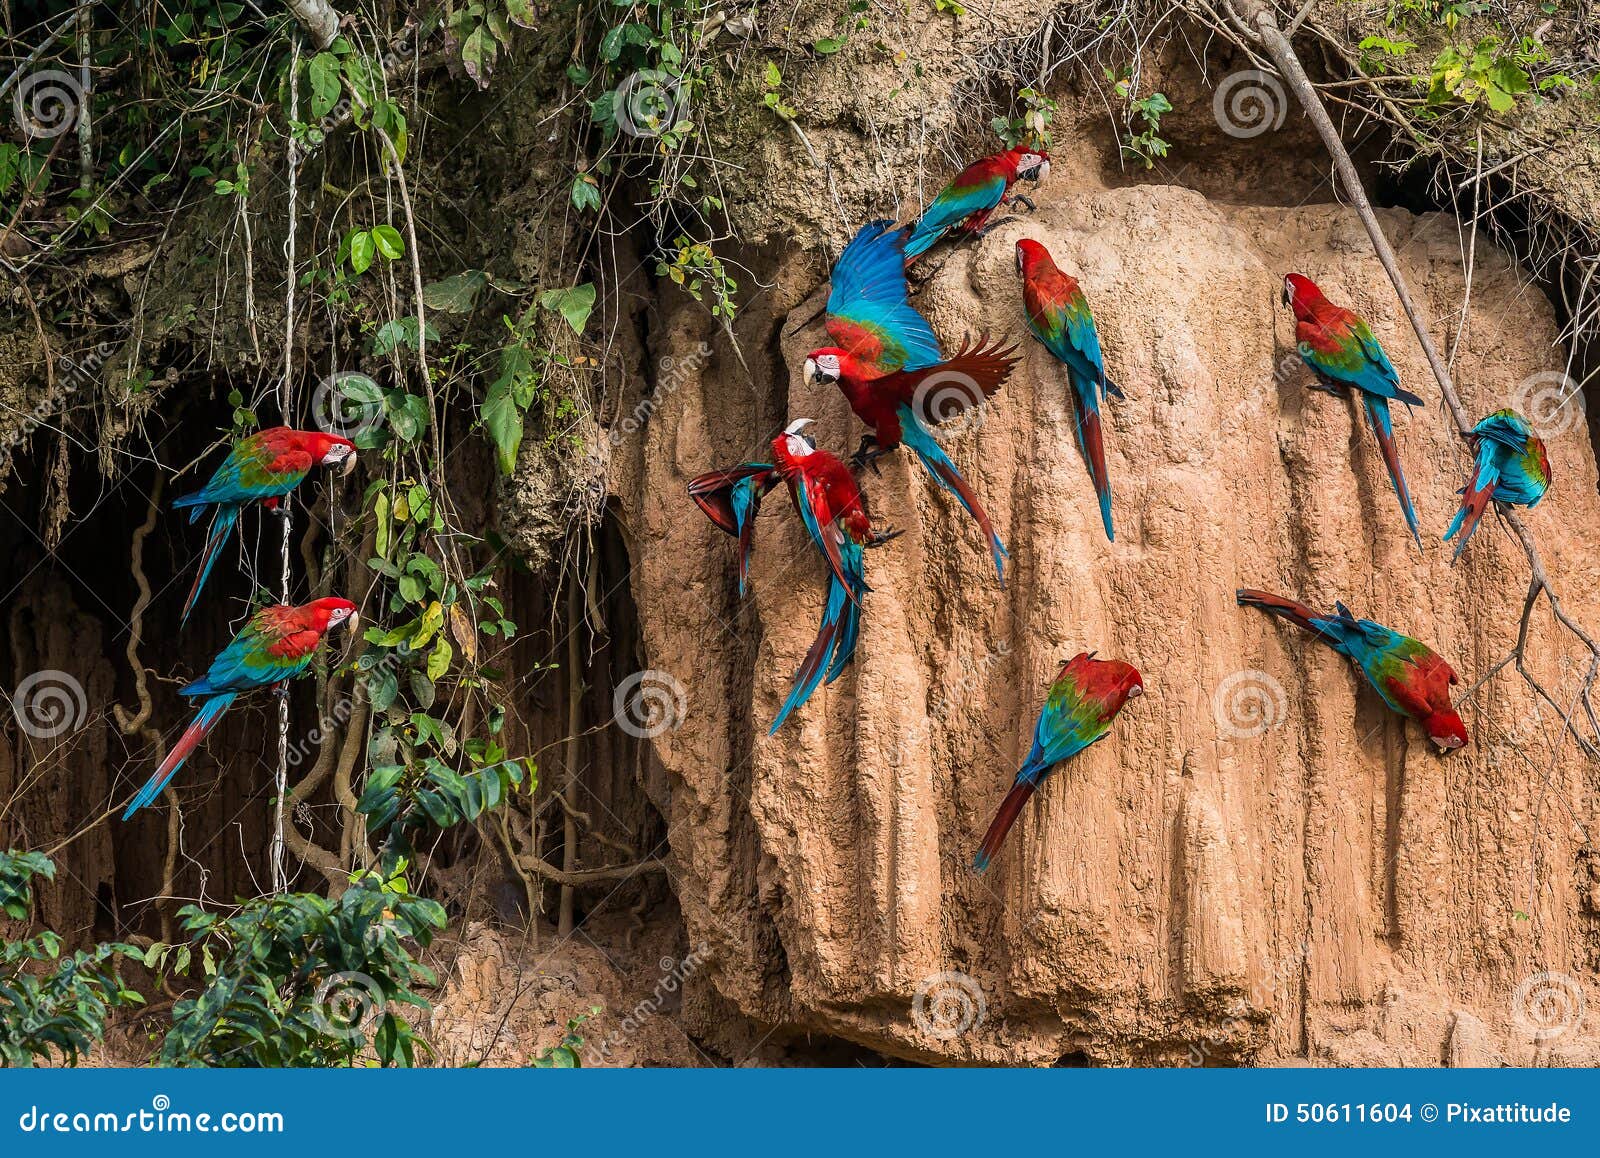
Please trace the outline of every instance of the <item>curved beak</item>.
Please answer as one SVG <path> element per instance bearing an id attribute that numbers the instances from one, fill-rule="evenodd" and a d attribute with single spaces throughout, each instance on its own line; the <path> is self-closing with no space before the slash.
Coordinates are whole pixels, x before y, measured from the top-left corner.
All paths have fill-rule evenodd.
<path id="1" fill-rule="evenodd" d="M 353 451 L 344 460 L 340 473 L 341 477 L 348 477 L 356 467 L 358 455 Z"/>
<path id="2" fill-rule="evenodd" d="M 814 386 L 818 378 L 818 368 L 814 359 L 809 357 L 804 361 L 803 372 L 803 377 L 804 383 L 808 386 Z"/>
<path id="3" fill-rule="evenodd" d="M 1041 182 L 1049 176 L 1050 170 L 1050 161 L 1044 160 L 1034 171 L 1033 178 L 1036 183 Z"/>
<path id="4" fill-rule="evenodd" d="M 785 429 L 784 433 L 789 434 L 798 434 L 807 426 L 813 424 L 814 420 L 810 418 L 800 418 L 791 422 Z"/>

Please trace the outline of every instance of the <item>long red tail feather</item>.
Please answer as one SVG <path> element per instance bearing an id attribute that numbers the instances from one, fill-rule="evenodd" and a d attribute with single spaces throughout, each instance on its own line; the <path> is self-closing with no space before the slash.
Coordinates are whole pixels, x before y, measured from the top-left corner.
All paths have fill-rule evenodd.
<path id="1" fill-rule="evenodd" d="M 1318 614 L 1305 605 L 1293 600 L 1256 589 L 1239 589 L 1235 595 L 1240 606 L 1253 606 L 1280 616 L 1307 630 L 1320 635 L 1321 631 L 1310 621 Z"/>
<path id="2" fill-rule="evenodd" d="M 1399 459 L 1391 422 L 1388 417 L 1387 403 L 1363 394 L 1363 401 L 1369 417 L 1369 423 L 1378 442 L 1380 451 L 1403 511 L 1408 526 L 1420 550 L 1421 542 L 1414 506 Z"/>
<path id="3" fill-rule="evenodd" d="M 1002 802 L 991 824 L 973 861 L 973 870 L 980 873 L 986 870 L 993 857 L 997 853 L 1024 806 L 1037 788 L 1036 781 L 1023 781 L 1015 784 Z"/>

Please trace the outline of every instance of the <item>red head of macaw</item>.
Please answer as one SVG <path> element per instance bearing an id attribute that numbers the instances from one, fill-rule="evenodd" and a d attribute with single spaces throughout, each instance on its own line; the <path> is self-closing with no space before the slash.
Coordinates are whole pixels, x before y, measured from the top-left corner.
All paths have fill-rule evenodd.
<path id="1" fill-rule="evenodd" d="M 833 270 L 826 326 L 836 345 L 814 349 L 804 362 L 806 384 L 836 383 L 855 413 L 873 432 L 857 451 L 859 463 L 879 456 L 906 442 L 935 480 L 971 513 L 989 541 L 998 572 L 1003 575 L 1004 548 L 977 497 L 929 430 L 929 425 L 980 406 L 999 389 L 1015 364 L 1014 350 L 980 340 L 975 347 L 967 345 L 946 361 L 930 323 L 911 305 L 901 256 L 906 234 L 883 220 L 864 226 L 841 255 Z"/>
<path id="2" fill-rule="evenodd" d="M 1079 282 L 1058 268 L 1045 246 L 1029 238 L 1017 242 L 1016 255 L 1018 272 L 1022 279 L 1025 311 L 1031 333 L 1066 367 L 1073 398 L 1078 442 L 1088 465 L 1108 539 L 1114 540 L 1109 476 L 1105 461 L 1104 440 L 1100 408 L 1106 394 L 1121 397 L 1121 392 L 1106 374 L 1095 324 Z"/>
<path id="3" fill-rule="evenodd" d="M 1358 391 L 1407 522 L 1420 550 L 1421 543 L 1416 514 L 1394 442 L 1389 400 L 1397 400 L 1419 407 L 1423 399 L 1399 387 L 1398 374 L 1366 322 L 1353 312 L 1329 302 L 1313 281 L 1293 272 L 1284 278 L 1283 299 L 1295 314 L 1297 347 L 1302 360 L 1312 369 L 1321 388 L 1342 397 L 1351 386 Z"/>
<path id="4" fill-rule="evenodd" d="M 179 694 L 202 703 L 199 712 L 155 772 L 134 797 L 123 814 L 124 821 L 154 800 L 241 692 L 284 683 L 305 673 L 319 644 L 330 630 L 341 627 L 353 632 L 360 624 L 356 606 L 344 598 L 326 597 L 299 606 L 271 605 L 258 610 L 232 642 L 213 661 L 205 676 L 181 688 Z"/>
<path id="5" fill-rule="evenodd" d="M 980 234 L 994 210 L 1002 204 L 1014 183 L 1020 178 L 1040 182 L 1049 175 L 1049 155 L 1044 149 L 1026 145 L 1020 145 L 1007 151 L 980 159 L 967 167 L 940 192 L 915 226 L 905 246 L 905 259 L 908 264 L 956 229 L 969 234 Z"/>
<path id="6" fill-rule="evenodd" d="M 976 873 L 985 871 L 1029 798 L 1056 766 L 1108 735 L 1112 722 L 1129 700 L 1143 694 L 1142 676 L 1132 665 L 1117 660 L 1097 660 L 1092 653 L 1082 653 L 1063 663 L 1050 687 L 1038 720 L 1031 750 L 996 814 L 972 863 Z"/>
<path id="7" fill-rule="evenodd" d="M 303 431 L 281 426 L 264 429 L 239 440 L 202 490 L 174 500 L 174 507 L 191 509 L 190 523 L 197 521 L 208 507 L 215 511 L 202 553 L 201 565 L 182 612 L 185 623 L 221 550 L 230 537 L 244 504 L 259 501 L 269 509 L 276 509 L 281 498 L 294 490 L 314 466 L 336 467 L 347 476 L 357 462 L 356 448 L 349 439 L 317 430 Z"/>

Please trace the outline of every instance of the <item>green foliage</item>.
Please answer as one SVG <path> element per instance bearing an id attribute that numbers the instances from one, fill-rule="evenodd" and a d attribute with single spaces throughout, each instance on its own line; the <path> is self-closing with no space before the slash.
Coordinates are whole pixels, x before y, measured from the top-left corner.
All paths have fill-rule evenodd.
<path id="1" fill-rule="evenodd" d="M 405 242 L 398 230 L 386 223 L 366 229 L 350 229 L 344 236 L 336 255 L 335 264 L 340 267 L 347 263 L 356 275 L 364 274 L 379 256 L 388 261 L 398 260 L 405 254 Z"/>
<path id="2" fill-rule="evenodd" d="M 870 25 L 869 13 L 870 5 L 869 0 L 849 0 L 846 25 L 837 36 L 819 38 L 812 43 L 812 51 L 820 56 L 832 55 L 843 49 L 853 34 L 867 30 Z"/>
<path id="3" fill-rule="evenodd" d="M 764 89 L 763 98 L 765 106 L 773 110 L 781 120 L 792 121 L 798 113 L 794 107 L 783 102 L 780 90 L 782 75 L 778 65 L 772 61 L 767 61 L 763 72 Z"/>
<path id="4" fill-rule="evenodd" d="M 1483 109 L 1496 116 L 1511 112 L 1521 98 L 1577 86 L 1575 79 L 1551 67 L 1551 57 L 1541 42 L 1532 37 L 1507 37 L 1503 30 L 1479 19 L 1490 7 L 1475 0 L 1401 0 L 1389 9 L 1386 23 L 1392 28 L 1404 28 L 1437 45 L 1441 28 L 1451 37 L 1417 73 L 1402 73 L 1400 78 L 1425 95 L 1419 115 L 1424 120 L 1455 112 Z M 1420 44 L 1404 38 L 1370 34 L 1360 42 L 1362 69 L 1372 74 L 1383 68 L 1404 69 L 1404 61 Z M 1480 34 L 1470 35 L 1468 23 Z"/>
<path id="5" fill-rule="evenodd" d="M 1057 108 L 1056 102 L 1047 96 L 1031 88 L 1023 88 L 1016 97 L 1023 110 L 1020 116 L 993 118 L 990 126 L 1009 148 L 1014 148 L 1026 141 L 1047 150 L 1051 143 L 1050 126 Z"/>
<path id="6" fill-rule="evenodd" d="M 576 1032 L 590 1017 L 599 1015 L 602 1011 L 602 1006 L 591 1006 L 588 1014 L 580 1014 L 566 1021 L 564 1036 L 558 1044 L 543 1051 L 534 1058 L 531 1063 L 534 1068 L 581 1068 L 581 1058 L 578 1052 L 584 1044 L 584 1038 Z"/>
<path id="7" fill-rule="evenodd" d="M 538 298 L 538 304 L 543 308 L 555 311 L 566 321 L 576 335 L 582 336 L 597 297 L 596 288 L 591 282 L 568 288 L 543 291 Z"/>
<path id="8" fill-rule="evenodd" d="M 537 784 L 536 769 L 530 760 L 502 760 L 463 774 L 456 772 L 436 756 L 426 755 L 409 765 L 387 765 L 371 768 L 357 810 L 369 818 L 368 831 L 377 836 L 393 828 L 398 835 L 394 848 L 409 848 L 411 832 L 429 822 L 441 829 L 473 821 L 484 812 L 499 806 L 517 787 L 525 784 L 530 793 Z M 429 741 L 439 739 L 436 731 L 426 734 Z M 425 721 L 428 717 L 418 713 L 417 721 Z M 428 732 L 419 726 L 419 734 Z"/>
<path id="9" fill-rule="evenodd" d="M 579 163 L 570 187 L 570 202 L 580 214 L 602 211 L 601 179 L 630 175 L 642 178 L 651 193 L 642 208 L 660 237 L 694 237 L 687 245 L 710 250 L 712 238 L 724 235 L 731 227 L 707 170 L 699 107 L 715 74 L 706 49 L 725 16 L 706 0 L 640 0 L 636 3 L 585 6 L 578 41 L 584 53 L 567 67 L 567 78 L 586 100 L 595 154 Z M 727 277 L 710 277 L 722 264 L 696 254 L 697 271 L 683 270 L 685 280 L 718 290 L 711 295 L 712 311 L 724 319 L 733 316 L 735 283 Z M 838 52 L 852 31 L 866 27 L 869 0 L 849 0 L 847 25 L 840 36 L 818 39 L 812 49 L 821 56 Z M 792 120 L 796 110 L 782 99 L 776 65 L 766 64 L 761 98 L 781 119 Z M 657 255 L 660 269 L 681 265 L 686 246 L 675 242 Z M 495 395 L 498 415 L 508 415 L 504 385 Z M 510 381 L 503 367 L 499 382 Z M 495 423 L 509 429 L 508 418 Z"/>
<path id="10" fill-rule="evenodd" d="M 37 935 L 17 940 L 0 939 L 0 1067 L 30 1066 L 37 1063 L 76 1065 L 80 1055 L 103 1037 L 105 1021 L 111 1007 L 139 1005 L 144 998 L 124 984 L 116 967 L 120 958 L 139 956 L 136 948 L 120 943 L 106 943 L 63 957 L 60 937 L 45 930 Z M 25 921 L 31 918 L 33 878 L 54 879 L 54 862 L 42 853 L 0 852 L 0 911 L 10 920 Z"/>
<path id="11" fill-rule="evenodd" d="M 736 309 L 734 299 L 738 289 L 737 282 L 727 273 L 723 263 L 708 244 L 692 242 L 688 237 L 679 234 L 670 250 L 658 260 L 656 273 L 685 288 L 697 301 L 704 301 L 706 293 L 711 295 L 711 314 L 731 323 Z"/>
<path id="12" fill-rule="evenodd" d="M 1155 92 L 1141 98 L 1135 96 L 1131 76 L 1126 68 L 1115 71 L 1108 68 L 1103 70 L 1106 78 L 1112 85 L 1117 96 L 1127 103 L 1127 136 L 1120 144 L 1121 156 L 1140 162 L 1146 170 L 1153 169 L 1157 159 L 1167 156 L 1170 144 L 1159 136 L 1161 117 L 1174 107 L 1163 93 Z"/>
<path id="13" fill-rule="evenodd" d="M 367 873 L 334 900 L 310 894 L 285 894 L 245 902 L 233 916 L 221 917 L 192 905 L 179 910 L 187 943 L 151 947 L 146 962 L 156 968 L 171 962 L 180 972 L 199 959 L 202 969 L 200 992 L 177 1002 L 158 1058 L 162 1064 L 220 1066 L 349 1066 L 371 1057 L 382 1066 L 414 1065 L 416 1040 L 403 1008 L 428 1008 L 414 986 L 435 984 L 434 975 L 413 958 L 411 945 L 426 947 L 445 924 L 445 911 L 436 902 L 412 895 L 399 876 L 381 879 Z"/>

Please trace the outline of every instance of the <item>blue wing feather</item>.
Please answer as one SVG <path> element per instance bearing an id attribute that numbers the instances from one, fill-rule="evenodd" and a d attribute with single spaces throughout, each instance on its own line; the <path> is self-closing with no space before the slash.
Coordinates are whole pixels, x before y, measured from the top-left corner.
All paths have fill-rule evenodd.
<path id="1" fill-rule="evenodd" d="M 905 231 L 882 219 L 864 226 L 842 253 L 832 272 L 832 286 L 827 306 L 829 316 L 879 336 L 904 350 L 904 364 L 885 366 L 887 370 L 901 369 L 916 370 L 936 365 L 943 360 L 939 342 L 930 324 L 909 302 L 904 266 Z"/>

